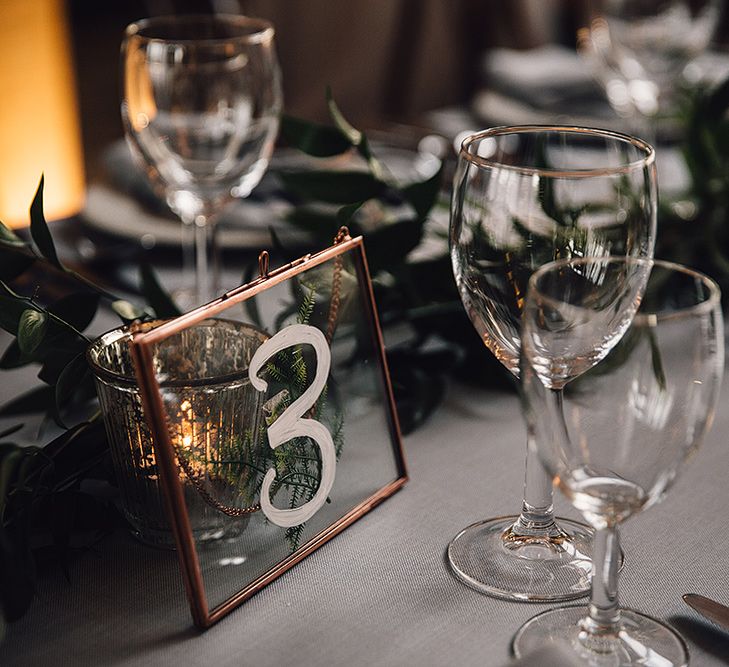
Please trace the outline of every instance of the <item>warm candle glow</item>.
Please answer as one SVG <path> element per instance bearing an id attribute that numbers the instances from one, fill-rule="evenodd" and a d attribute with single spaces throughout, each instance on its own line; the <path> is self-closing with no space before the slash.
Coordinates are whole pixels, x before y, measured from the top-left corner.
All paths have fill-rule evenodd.
<path id="1" fill-rule="evenodd" d="M 4 95 L 0 108 L 0 220 L 13 228 L 29 225 L 29 207 L 42 173 L 45 174 L 44 203 L 47 220 L 72 216 L 82 208 L 84 196 L 84 178 L 75 81 L 72 67 L 68 25 L 62 0 L 0 0 L 0 89 Z"/>

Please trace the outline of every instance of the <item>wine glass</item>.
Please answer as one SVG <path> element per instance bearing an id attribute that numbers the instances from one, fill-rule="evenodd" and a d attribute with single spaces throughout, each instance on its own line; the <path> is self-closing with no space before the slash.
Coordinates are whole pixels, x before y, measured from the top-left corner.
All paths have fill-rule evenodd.
<path id="1" fill-rule="evenodd" d="M 544 263 L 563 257 L 619 255 L 640 257 L 652 255 L 655 240 L 657 191 L 653 148 L 641 140 L 605 130 L 551 126 L 496 127 L 465 138 L 460 151 L 451 204 L 450 249 L 454 274 L 467 315 L 486 346 L 515 377 L 519 376 L 521 318 L 527 282 L 533 271 Z M 588 593 L 592 529 L 569 519 L 554 520 L 551 480 L 534 456 L 528 453 L 521 515 L 482 520 L 461 531 L 448 546 L 448 559 L 456 577 L 474 589 L 499 598 L 540 601 L 572 599 Z"/>
<path id="2" fill-rule="evenodd" d="M 611 105 L 617 114 L 632 124 L 631 130 L 641 132 L 641 136 L 651 137 L 660 129 L 662 134 L 668 135 L 677 133 L 677 96 L 680 86 L 701 75 L 697 65 L 687 69 L 688 65 L 707 48 L 718 24 L 722 0 L 601 0 L 588 27 L 578 31 L 578 51 L 590 66 L 594 76 L 604 89 Z"/>
<path id="3" fill-rule="evenodd" d="M 723 328 L 719 287 L 708 277 L 676 264 L 650 260 L 589 258 L 556 262 L 537 270 L 530 281 L 523 322 L 522 384 L 527 421 L 538 436 L 532 441 L 555 483 L 596 531 L 591 601 L 588 606 L 566 606 L 541 613 L 523 625 L 514 638 L 515 655 L 523 655 L 545 643 L 557 641 L 587 665 L 687 665 L 688 656 L 683 640 L 662 622 L 618 605 L 619 524 L 660 500 L 672 484 L 684 460 L 694 452 L 712 422 L 724 365 Z M 627 281 L 613 281 L 615 274 L 624 276 L 640 264 L 650 267 L 648 282 L 640 308 L 618 343 L 607 342 L 605 320 L 615 316 L 615 299 L 625 295 Z M 540 370 L 553 364 L 572 369 L 564 382 L 562 410 L 556 410 L 550 374 Z"/>
<path id="4" fill-rule="evenodd" d="M 274 28 L 268 21 L 243 16 L 218 14 L 164 16 L 145 19 L 127 26 L 122 47 L 122 116 L 128 145 L 153 185 L 194 236 L 195 295 L 197 306 L 217 296 L 220 286 L 220 263 L 216 240 L 216 221 L 222 208 L 234 199 L 248 196 L 266 171 L 274 146 L 282 103 L 281 78 L 274 46 Z"/>

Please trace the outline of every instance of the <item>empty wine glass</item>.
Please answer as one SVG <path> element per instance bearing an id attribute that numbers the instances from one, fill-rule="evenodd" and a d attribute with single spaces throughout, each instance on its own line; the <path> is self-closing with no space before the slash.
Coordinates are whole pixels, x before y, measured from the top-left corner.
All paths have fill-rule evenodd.
<path id="1" fill-rule="evenodd" d="M 664 136 L 676 132 L 677 92 L 693 77 L 701 76 L 686 67 L 698 56 L 706 50 L 718 24 L 721 0 L 603 0 L 596 4 L 596 11 L 588 27 L 578 31 L 578 51 L 590 66 L 597 81 L 602 85 L 613 109 L 631 124 L 631 130 L 640 132 L 642 137 L 651 137 L 660 128 Z"/>
<path id="2" fill-rule="evenodd" d="M 682 463 L 698 446 L 711 423 L 718 395 L 724 364 L 723 329 L 719 287 L 708 277 L 676 264 L 651 260 L 589 258 L 557 262 L 540 268 L 530 279 L 524 312 L 522 371 L 524 406 L 529 426 L 537 435 L 531 442 L 558 487 L 596 530 L 591 600 L 588 607 L 568 606 L 546 611 L 527 622 L 514 637 L 514 652 L 521 656 L 549 642 L 558 642 L 588 665 L 649 665 L 664 667 L 687 664 L 688 657 L 683 640 L 668 625 L 638 612 L 618 607 L 619 524 L 660 500 L 676 478 Z M 628 326 L 610 327 L 625 303 L 633 302 L 636 271 L 639 281 L 649 277 L 639 310 Z M 553 364 L 570 370 L 564 381 L 560 406 L 557 410 L 552 374 L 542 372 Z M 616 343 L 615 332 L 626 331 Z"/>
<path id="3" fill-rule="evenodd" d="M 607 255 L 652 256 L 656 224 L 656 180 L 653 148 L 639 139 L 603 130 L 569 127 L 524 126 L 491 129 L 466 138 L 460 151 L 451 204 L 450 247 L 454 275 L 468 316 L 487 347 L 512 374 L 519 376 L 521 316 L 528 278 L 536 268 L 557 258 Z M 521 515 L 482 520 L 461 531 L 448 546 L 448 560 L 457 577 L 472 588 L 493 596 L 521 600 L 566 600 L 588 593 L 592 530 L 583 524 L 566 519 L 554 520 L 551 480 L 531 453 L 528 457 Z"/>
<path id="4" fill-rule="evenodd" d="M 220 272 L 215 223 L 222 208 L 236 198 L 246 197 L 259 182 L 268 166 L 278 128 L 282 101 L 280 72 L 274 47 L 274 28 L 269 22 L 244 16 L 218 15 L 167 16 L 144 19 L 127 27 L 122 47 L 122 117 L 129 146 L 155 188 L 194 236 L 195 285 L 197 305 L 210 300 L 219 292 Z"/>

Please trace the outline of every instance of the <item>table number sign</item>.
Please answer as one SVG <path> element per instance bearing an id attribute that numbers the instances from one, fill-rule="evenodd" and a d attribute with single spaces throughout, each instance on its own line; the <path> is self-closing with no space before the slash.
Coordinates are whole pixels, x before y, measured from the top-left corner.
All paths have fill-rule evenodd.
<path id="1" fill-rule="evenodd" d="M 269 272 L 267 252 L 260 255 L 258 278 L 189 313 L 134 334 L 130 349 L 141 394 L 145 420 L 153 436 L 156 460 L 194 622 L 201 628 L 207 628 L 400 488 L 407 479 L 400 435 L 362 238 L 351 238 L 344 227 L 331 247 Z M 216 341 L 214 348 L 189 345 L 197 330 L 221 322 L 229 340 Z M 212 513 L 216 521 L 204 520 Z"/>
<path id="2" fill-rule="evenodd" d="M 280 526 L 291 527 L 300 525 L 313 516 L 324 503 L 333 485 L 336 465 L 335 448 L 330 431 L 318 421 L 302 418 L 305 411 L 311 408 L 326 384 L 331 362 L 330 350 L 326 339 L 320 330 L 309 325 L 295 324 L 283 329 L 258 348 L 250 363 L 249 374 L 251 384 L 259 391 L 266 391 L 267 383 L 256 374 L 269 359 L 279 351 L 307 343 L 311 344 L 316 353 L 316 374 L 313 381 L 302 395 L 289 405 L 267 430 L 270 447 L 275 449 L 295 437 L 306 436 L 311 438 L 321 450 L 321 476 L 318 489 L 312 499 L 300 507 L 293 509 L 278 509 L 273 506 L 269 497 L 271 486 L 276 476 L 275 470 L 271 467 L 264 478 L 261 490 L 261 510 L 270 521 Z"/>

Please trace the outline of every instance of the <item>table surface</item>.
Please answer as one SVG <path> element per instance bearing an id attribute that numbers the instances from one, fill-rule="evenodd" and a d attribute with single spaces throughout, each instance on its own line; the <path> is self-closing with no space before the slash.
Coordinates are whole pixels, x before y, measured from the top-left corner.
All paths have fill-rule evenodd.
<path id="1" fill-rule="evenodd" d="M 447 543 L 462 527 L 483 518 L 511 513 L 518 508 L 522 482 L 525 432 L 516 395 L 452 386 L 445 403 L 425 425 L 404 440 L 411 479 L 403 489 L 204 633 L 193 628 L 175 555 L 145 548 L 123 533 L 116 534 L 72 564 L 69 581 L 61 573 L 41 579 L 35 604 L 24 618 L 8 627 L 0 652 L 0 665 L 112 665 L 116 666 L 241 665 L 477 665 L 481 667 L 508 665 L 511 637 L 524 621 L 551 605 L 507 602 L 487 597 L 465 587 L 450 572 L 444 556 Z M 729 603 L 729 530 L 726 522 L 729 418 L 729 386 L 726 382 L 714 427 L 663 503 L 630 520 L 622 530 L 626 562 L 621 578 L 621 599 L 624 604 L 670 622 L 688 641 L 693 666 L 729 664 L 729 635 L 707 624 L 680 600 L 684 592 L 702 593 Z M 556 498 L 559 512 L 572 515 L 563 498 Z M 1 393 L 12 393 L 7 383 Z"/>

